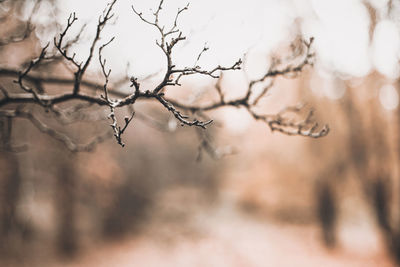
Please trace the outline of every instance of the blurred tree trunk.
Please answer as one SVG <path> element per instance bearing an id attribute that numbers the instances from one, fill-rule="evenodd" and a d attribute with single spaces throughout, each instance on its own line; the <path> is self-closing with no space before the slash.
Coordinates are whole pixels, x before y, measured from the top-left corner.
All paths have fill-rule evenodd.
<path id="1" fill-rule="evenodd" d="M 14 234 L 15 234 L 20 230 L 17 218 L 17 207 L 19 198 L 21 183 L 21 178 L 19 170 L 18 158 L 15 153 L 11 152 L 10 140 L 12 132 L 12 124 L 10 120 L 1 120 L 0 123 L 0 197 L 0 245 L 2 249 L 11 249 L 10 242 Z"/>
<path id="2" fill-rule="evenodd" d="M 347 93 L 345 97 L 344 104 L 344 110 L 347 117 L 347 124 L 349 133 L 348 146 L 350 151 L 350 155 L 349 163 L 354 166 L 357 177 L 361 185 L 363 192 L 367 197 L 370 195 L 368 183 L 368 150 L 367 152 L 368 144 L 368 139 L 366 136 L 366 131 L 364 126 L 362 122 L 362 115 L 357 108 L 356 98 L 352 92 L 352 88 L 348 88 Z"/>
<path id="3" fill-rule="evenodd" d="M 58 222 L 57 237 L 57 248 L 60 254 L 67 256 L 72 256 L 77 252 L 78 246 L 78 240 L 76 226 L 76 174 L 74 162 L 76 155 L 72 154 L 69 158 L 63 158 L 59 161 L 59 165 L 56 183 L 55 195 L 56 209 Z"/>
<path id="4" fill-rule="evenodd" d="M 331 185 L 329 184 L 322 178 L 316 185 L 316 193 L 317 213 L 319 221 L 321 225 L 322 233 L 322 238 L 325 244 L 329 248 L 333 248 L 336 243 L 336 236 L 337 214 L 337 202 Z"/>
<path id="5" fill-rule="evenodd" d="M 397 209 L 395 213 L 394 213 L 396 217 L 394 221 L 394 225 L 398 226 L 394 229 L 393 247 L 395 256 L 398 263 L 400 263 L 400 207 L 400 107 L 398 107 L 397 110 L 397 126 L 396 130 L 397 144 L 396 151 L 397 171 L 396 175 L 397 175 L 396 179 L 394 179 L 394 185 L 396 189 L 394 190 L 394 194 L 395 200 L 397 205 L 395 205 L 396 209 Z M 398 80 L 397 82 L 398 90 L 399 95 L 400 93 L 400 80 Z M 390 1 L 389 5 L 390 9 L 393 1 Z"/>
<path id="6" fill-rule="evenodd" d="M 1 243 L 4 244 L 4 240 L 8 239 L 13 231 L 17 225 L 17 219 L 16 212 L 19 196 L 20 187 L 21 183 L 21 179 L 19 171 L 18 161 L 17 157 L 14 153 L 0 150 L 1 165 L 0 186 L 0 218 L 1 230 L 0 235 Z"/>

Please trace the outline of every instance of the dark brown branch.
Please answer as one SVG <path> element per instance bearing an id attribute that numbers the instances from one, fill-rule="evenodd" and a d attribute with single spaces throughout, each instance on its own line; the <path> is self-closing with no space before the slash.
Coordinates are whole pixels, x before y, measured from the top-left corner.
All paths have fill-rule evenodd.
<path id="1" fill-rule="evenodd" d="M 74 11 L 69 17 L 67 21 L 67 24 L 64 30 L 60 35 L 58 41 L 57 40 L 55 36 L 54 39 L 54 44 L 56 48 L 57 48 L 59 52 L 66 60 L 70 62 L 77 67 L 78 71 L 81 69 L 81 64 L 83 63 L 77 63 L 75 60 L 75 52 L 72 56 L 68 56 L 68 52 L 66 48 L 63 44 L 63 41 L 67 33 L 74 23 L 74 22 L 78 20 Z"/>
<path id="2" fill-rule="evenodd" d="M 163 0 L 161 0 L 156 11 L 153 14 L 154 20 L 149 20 L 145 18 L 141 12 L 139 12 L 132 6 L 133 11 L 141 20 L 157 29 L 160 34 L 160 40 L 156 42 L 165 55 L 167 62 L 167 68 L 162 80 L 153 91 L 153 93 L 157 94 L 163 90 L 167 86 L 173 86 L 180 85 L 179 81 L 182 76 L 196 74 L 207 75 L 213 78 L 218 78 L 217 71 L 237 70 L 240 69 L 241 61 L 240 59 L 230 67 L 217 66 L 212 71 L 202 70 L 197 64 L 197 62 L 200 58 L 202 53 L 206 51 L 209 48 L 204 47 L 202 51 L 197 58 L 196 63 L 194 67 L 186 67 L 182 69 L 175 69 L 176 65 L 173 65 L 172 53 L 175 46 L 181 41 L 185 40 L 186 38 L 183 34 L 177 27 L 177 21 L 182 12 L 188 9 L 188 5 L 177 11 L 174 22 L 169 31 L 165 31 L 165 26 L 161 26 L 159 23 L 159 16 L 161 9 L 162 11 Z M 170 79 L 173 74 L 177 74 L 177 78 L 174 80 Z"/>
<path id="3" fill-rule="evenodd" d="M 105 82 L 100 84 L 86 80 L 85 74 L 95 56 L 94 52 L 99 41 L 103 30 L 114 16 L 112 10 L 117 0 L 112 0 L 107 6 L 98 20 L 95 35 L 91 42 L 86 59 L 82 62 L 76 62 L 75 53 L 70 52 L 71 45 L 80 39 L 84 26 L 74 39 L 66 41 L 68 33 L 77 20 L 76 13 L 71 14 L 64 29 L 54 41 L 57 51 L 55 55 L 48 56 L 46 52 L 47 46 L 43 48 L 40 56 L 29 63 L 24 71 L 4 67 L 0 68 L 0 77 L 16 78 L 16 83 L 25 92 L 17 93 L 0 86 L 1 95 L 0 102 L 0 117 L 29 119 L 36 128 L 62 142 L 70 149 L 74 151 L 89 150 L 81 146 L 77 145 L 66 135 L 52 129 L 28 112 L 21 109 L 15 109 L 15 104 L 28 104 L 39 105 L 47 111 L 52 112 L 59 123 L 66 124 L 84 120 L 106 119 L 106 115 L 94 116 L 79 113 L 83 110 L 96 105 L 107 107 L 110 111 L 111 127 L 118 144 L 124 146 L 122 136 L 135 116 L 133 110 L 134 104 L 140 100 L 153 100 L 160 104 L 162 108 L 170 112 L 181 125 L 194 126 L 203 131 L 213 120 L 203 116 L 205 112 L 228 106 L 246 109 L 253 118 L 267 124 L 272 131 L 279 131 L 286 134 L 306 136 L 315 138 L 325 136 L 329 131 L 327 125 L 321 128 L 314 122 L 312 109 L 304 119 L 294 121 L 287 118 L 288 112 L 301 114 L 302 110 L 288 109 L 273 115 L 267 115 L 259 114 L 254 111 L 256 106 L 274 84 L 274 79 L 280 76 L 294 77 L 301 72 L 307 66 L 312 64 L 313 55 L 311 49 L 312 39 L 308 42 L 304 42 L 304 55 L 294 55 L 303 57 L 300 63 L 282 66 L 279 61 L 274 61 L 264 75 L 257 79 L 250 81 L 245 88 L 243 96 L 228 101 L 221 85 L 223 71 L 240 70 L 242 63 L 241 59 L 227 67 L 218 65 L 210 70 L 204 70 L 198 64 L 203 54 L 209 49 L 206 45 L 194 59 L 194 66 L 175 67 L 173 54 L 178 44 L 187 39 L 178 27 L 178 20 L 182 13 L 188 9 L 188 5 L 177 10 L 173 23 L 168 27 L 161 25 L 159 19 L 163 8 L 164 0 L 160 1 L 156 9 L 152 14 L 152 19 L 148 19 L 141 13 L 132 7 L 133 12 L 144 22 L 155 28 L 160 34 L 156 44 L 162 51 L 166 61 L 165 72 L 162 76 L 161 81 L 153 88 L 143 90 L 135 75 L 130 77 L 130 90 L 123 93 L 112 88 L 111 77 L 111 69 L 107 69 L 105 60 L 102 56 L 103 49 L 112 42 L 114 38 L 99 47 L 98 56 Z M 218 100 L 206 105 L 186 105 L 175 99 L 171 99 L 165 96 L 168 86 L 179 86 L 181 77 L 196 74 L 218 79 L 215 89 L 218 94 Z M 74 65 L 72 78 L 60 78 L 51 73 L 39 74 L 37 67 L 45 62 L 59 62 L 58 60 Z M 131 116 L 125 117 L 123 126 L 119 125 L 116 114 L 117 110 L 124 107 L 132 108 Z M 54 87 L 58 85 L 71 85 L 70 90 L 50 95 L 46 92 L 47 87 Z M 203 138 L 201 142 L 205 150 L 210 148 L 211 144 Z M 256 85 L 260 85 L 264 88 L 258 93 L 253 92 Z M 95 93 L 90 95 L 82 89 L 88 89 Z M 96 94 L 97 90 L 103 90 L 100 96 Z M 60 104 L 71 102 L 68 107 Z M 93 144 L 103 139 L 99 137 Z M 14 108 L 14 110 L 4 110 L 7 108 Z"/>
<path id="4" fill-rule="evenodd" d="M 213 120 L 204 121 L 200 121 L 196 119 L 192 120 L 193 121 L 188 120 L 189 116 L 184 115 L 165 99 L 164 99 L 162 95 L 159 94 L 155 96 L 158 101 L 168 110 L 174 115 L 176 119 L 178 119 L 181 123 L 181 125 L 196 126 L 200 127 L 204 129 L 206 128 L 206 126 L 213 122 L 211 121 Z"/>
<path id="5" fill-rule="evenodd" d="M 32 88 L 28 87 L 24 85 L 23 81 L 25 77 L 34 67 L 40 63 L 40 61 L 44 59 L 46 54 L 46 50 L 48 47 L 48 43 L 42 50 L 40 56 L 36 59 L 32 60 L 27 68 L 24 72 L 19 72 L 18 78 L 19 79 L 13 82 L 17 83 L 20 87 L 20 88 L 26 92 L 31 93 L 34 98 L 40 105 L 45 106 L 45 103 L 41 101 L 41 100 L 37 92 Z M 39 87 L 40 88 L 40 84 L 37 84 Z"/>
<path id="6" fill-rule="evenodd" d="M 293 78 L 304 69 L 308 65 L 312 65 L 312 59 L 314 55 L 311 51 L 311 46 L 313 41 L 313 37 L 307 42 L 302 42 L 306 48 L 306 51 L 302 61 L 296 65 L 289 65 L 281 69 L 277 68 L 278 62 L 275 60 L 266 73 L 260 78 L 249 82 L 246 93 L 243 97 L 238 98 L 228 101 L 226 101 L 220 85 L 221 79 L 217 81 L 215 88 L 219 96 L 219 101 L 206 105 L 186 105 L 172 99 L 167 99 L 168 102 L 181 109 L 188 110 L 194 113 L 201 111 L 207 111 L 229 106 L 240 108 L 245 108 L 251 114 L 254 119 L 264 121 L 272 131 L 278 131 L 288 135 L 297 135 L 317 138 L 325 136 L 329 133 L 329 126 L 325 125 L 321 128 L 312 120 L 312 110 L 307 118 L 307 120 L 293 123 L 283 118 L 283 112 L 281 112 L 276 115 L 263 115 L 255 113 L 253 109 L 257 105 L 260 100 L 274 84 L 274 79 L 280 76 L 292 75 Z M 268 79 L 272 79 L 268 85 L 264 87 L 260 94 L 253 97 L 254 94 L 253 89 L 255 85 L 264 83 Z"/>
<path id="7" fill-rule="evenodd" d="M 108 86 L 111 70 L 112 69 L 106 70 L 106 59 L 102 59 L 102 50 L 114 40 L 114 36 L 106 43 L 102 45 L 99 49 L 99 59 L 103 75 L 105 78 L 105 82 L 103 87 L 104 91 L 104 95 L 101 96 L 107 103 L 110 109 L 110 113 L 108 117 L 113 121 L 110 125 L 114 132 L 114 136 L 119 144 L 123 147 L 126 145 L 122 141 L 122 136 L 130 122 L 132 121 L 134 115 L 133 111 L 130 118 L 125 118 L 125 125 L 122 129 L 118 126 L 118 122 L 115 113 L 115 109 L 118 105 L 118 101 L 110 99 L 108 93 Z M 133 84 L 138 87 L 135 91 L 135 93 L 139 92 L 139 86 L 136 82 L 136 80 L 133 80 Z"/>

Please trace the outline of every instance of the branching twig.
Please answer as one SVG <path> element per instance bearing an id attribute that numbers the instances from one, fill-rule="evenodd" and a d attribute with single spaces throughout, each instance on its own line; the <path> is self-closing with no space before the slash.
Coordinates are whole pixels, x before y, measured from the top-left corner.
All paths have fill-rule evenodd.
<path id="1" fill-rule="evenodd" d="M 259 78 L 251 81 L 247 84 L 243 96 L 228 101 L 221 84 L 223 71 L 240 70 L 242 63 L 241 58 L 228 67 L 219 65 L 209 70 L 202 69 L 199 65 L 200 58 L 208 49 L 206 44 L 194 60 L 194 66 L 175 67 L 173 54 L 178 44 L 187 39 L 178 26 L 179 17 L 188 9 L 188 5 L 177 10 L 173 23 L 168 27 L 160 24 L 160 16 L 165 1 L 161 0 L 149 19 L 132 6 L 133 12 L 145 23 L 156 29 L 160 35 L 155 44 L 161 49 L 166 60 L 166 65 L 161 80 L 154 88 L 143 89 L 136 76 L 131 76 L 129 91 L 115 91 L 110 80 L 111 70 L 106 67 L 106 60 L 102 55 L 103 49 L 112 42 L 114 38 L 99 47 L 98 56 L 102 72 L 105 80 L 102 84 L 91 82 L 86 79 L 85 75 L 95 55 L 94 51 L 101 37 L 102 31 L 114 16 L 112 10 L 118 0 L 111 0 L 98 20 L 94 37 L 91 42 L 86 59 L 80 63 L 76 59 L 76 54 L 70 51 L 72 44 L 78 41 L 85 26 L 81 30 L 75 38 L 67 41 L 68 32 L 78 19 L 75 13 L 70 14 L 64 29 L 54 40 L 54 44 L 57 50 L 57 55 L 48 56 L 46 52 L 48 46 L 44 47 L 39 57 L 29 62 L 27 68 L 23 71 L 5 67 L 0 67 L 0 77 L 16 78 L 15 83 L 25 92 L 17 93 L 0 85 L 1 96 L 0 101 L 0 117 L 7 118 L 23 118 L 27 119 L 42 132 L 49 135 L 62 142 L 72 151 L 86 151 L 92 149 L 95 144 L 103 140 L 101 135 L 85 146 L 75 144 L 66 134 L 57 131 L 39 120 L 34 114 L 15 107 L 17 103 L 24 106 L 29 104 L 42 106 L 45 110 L 55 114 L 57 121 L 62 124 L 69 124 L 77 121 L 90 120 L 96 117 L 78 113 L 86 108 L 98 105 L 106 107 L 110 110 L 109 118 L 111 123 L 112 132 L 119 145 L 124 146 L 122 137 L 134 117 L 133 107 L 138 100 L 154 100 L 163 108 L 172 114 L 181 125 L 194 126 L 201 131 L 207 127 L 213 120 L 203 116 L 205 112 L 228 106 L 246 109 L 253 118 L 267 124 L 272 131 L 277 131 L 290 135 L 298 135 L 316 138 L 324 136 L 330 131 L 327 126 L 320 128 L 313 118 L 312 109 L 302 121 L 292 121 L 287 118 L 288 112 L 300 114 L 302 109 L 288 109 L 273 115 L 263 115 L 255 112 L 255 107 L 268 92 L 278 76 L 295 77 L 307 66 L 312 64 L 313 54 L 311 50 L 312 39 L 304 43 L 305 52 L 302 59 L 300 63 L 283 66 L 275 60 L 266 73 Z M 202 75 L 217 79 L 215 89 L 218 94 L 218 100 L 206 105 L 188 105 L 166 96 L 169 86 L 181 86 L 180 80 L 182 76 Z M 50 73 L 45 75 L 37 73 L 37 66 L 45 62 L 55 62 L 56 58 L 73 65 L 73 78 L 61 78 Z M 116 114 L 117 110 L 124 107 L 132 108 L 131 116 L 125 117 L 123 126 L 119 125 Z M 67 85 L 71 87 L 70 91 L 59 90 L 51 95 L 47 93 L 46 88 L 56 86 Z M 203 133 L 200 146 L 207 151 L 212 147 Z M 258 85 L 263 86 L 261 91 L 256 93 L 254 89 Z M 92 94 L 85 93 L 86 88 L 91 90 Z M 99 90 L 103 91 L 101 95 L 95 94 Z M 100 114 L 96 119 L 101 119 L 104 114 Z M 70 104 L 67 108 L 66 102 Z"/>
<path id="2" fill-rule="evenodd" d="M 321 129 L 311 116 L 307 116 L 307 120 L 299 122 L 288 122 L 283 116 L 283 112 L 281 112 L 276 115 L 267 115 L 257 114 L 254 110 L 254 108 L 262 98 L 274 84 L 274 79 L 280 76 L 286 76 L 294 77 L 304 69 L 308 65 L 312 65 L 312 59 L 314 55 L 311 51 L 311 46 L 313 41 L 313 37 L 307 42 L 303 42 L 305 49 L 305 53 L 301 62 L 296 65 L 289 65 L 281 69 L 278 67 L 279 61 L 274 60 L 267 72 L 260 78 L 249 82 L 244 96 L 228 101 L 227 102 L 221 88 L 221 77 L 217 82 L 215 88 L 219 96 L 219 101 L 206 105 L 199 106 L 191 105 L 186 105 L 175 100 L 171 99 L 166 99 L 171 103 L 178 108 L 188 110 L 194 113 L 202 111 L 207 111 L 229 106 L 240 108 L 245 108 L 254 119 L 263 121 L 269 126 L 272 131 L 277 131 L 289 135 L 297 135 L 317 138 L 325 136 L 329 133 L 329 129 L 328 125 L 324 125 Z M 259 84 L 263 84 L 267 79 L 271 79 L 268 85 L 264 86 L 263 90 L 258 95 L 254 95 L 254 87 Z"/>

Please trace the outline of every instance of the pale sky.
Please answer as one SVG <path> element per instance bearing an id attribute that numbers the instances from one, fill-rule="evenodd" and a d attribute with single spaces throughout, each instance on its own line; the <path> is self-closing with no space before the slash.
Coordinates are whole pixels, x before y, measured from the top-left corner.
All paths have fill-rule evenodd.
<path id="1" fill-rule="evenodd" d="M 395 4 L 390 14 L 387 8 L 387 0 L 367 0 L 373 7 L 377 8 L 378 22 L 371 39 L 369 35 L 370 19 L 367 8 L 362 4 L 363 0 L 192 0 L 188 10 L 180 17 L 179 24 L 188 40 L 180 45 L 174 54 L 177 65 L 192 66 L 205 42 L 210 49 L 199 63 L 205 68 L 217 65 L 230 65 L 249 51 L 253 56 L 253 68 L 249 66 L 250 71 L 249 75 L 255 78 L 263 72 L 268 63 L 268 55 L 283 46 L 287 46 L 289 41 L 300 33 L 306 38 L 313 36 L 315 40 L 314 48 L 317 53 L 316 69 L 326 74 L 333 73 L 345 79 L 353 77 L 363 77 L 375 69 L 392 81 L 399 76 L 400 37 L 399 33 L 400 19 L 400 6 Z M 130 62 L 129 74 L 140 78 L 157 71 L 166 65 L 160 49 L 155 44 L 155 39 L 159 37 L 155 29 L 143 23 L 132 11 L 131 4 L 151 19 L 151 10 L 157 8 L 158 0 L 119 0 L 115 9 L 118 19 L 115 24 L 108 27 L 104 32 L 103 43 L 115 34 L 116 40 L 105 50 L 105 56 L 114 73 L 125 72 L 127 63 Z M 97 19 L 108 1 L 102 0 L 59 0 L 59 13 L 54 15 L 59 23 L 64 25 L 70 13 L 75 11 L 79 19 L 73 30 L 77 30 L 82 23 L 89 22 L 84 37 L 87 41 L 94 33 Z M 169 26 L 178 7 L 186 6 L 187 0 L 165 0 L 161 22 Z M 37 27 L 37 33 L 44 41 L 52 39 L 55 32 L 48 28 Z M 82 58 L 87 54 L 88 42 L 82 42 L 75 50 Z M 37 16 L 38 21 L 46 26 L 50 20 L 49 16 Z M 49 14 L 48 8 L 43 9 Z M 335 99 L 339 94 L 335 93 Z"/>
<path id="2" fill-rule="evenodd" d="M 211 48 L 203 63 L 209 65 L 216 63 L 229 63 L 241 56 L 250 49 L 267 54 L 280 46 L 284 40 L 299 32 L 306 36 L 315 36 L 315 48 L 318 53 L 319 62 L 323 68 L 353 76 L 364 76 L 374 67 L 392 79 L 398 76 L 398 66 L 400 40 L 396 9 L 390 16 L 386 9 L 386 0 L 369 0 L 372 6 L 378 8 L 378 24 L 372 37 L 372 45 L 369 44 L 369 19 L 368 12 L 361 0 L 250 0 L 246 1 L 236 0 L 196 0 L 190 1 L 190 9 L 181 17 L 180 24 L 181 28 L 188 37 L 188 42 L 177 54 L 178 61 L 189 64 L 193 59 L 194 53 L 200 50 L 205 42 Z M 151 15 L 150 9 L 157 6 L 158 0 L 119 0 L 115 10 L 118 16 L 116 24 L 109 27 L 104 36 L 116 35 L 117 39 L 108 52 L 113 55 L 110 63 L 121 69 L 124 61 L 131 61 L 133 69 L 144 73 L 150 70 L 157 70 L 157 60 L 161 55 L 153 43 L 158 34 L 150 26 L 143 24 L 131 10 L 132 4 L 144 14 Z M 87 37 L 94 32 L 95 23 L 107 0 L 58 0 L 60 11 L 56 20 L 64 24 L 69 14 L 74 10 L 79 18 L 78 23 L 92 22 L 87 28 Z M 163 14 L 163 22 L 169 24 L 177 8 L 186 5 L 187 0 L 165 0 Z M 52 31 L 40 32 L 44 39 L 51 38 Z M 46 24 L 48 16 L 38 16 L 38 21 Z M 300 29 L 294 24 L 294 20 L 300 21 Z"/>

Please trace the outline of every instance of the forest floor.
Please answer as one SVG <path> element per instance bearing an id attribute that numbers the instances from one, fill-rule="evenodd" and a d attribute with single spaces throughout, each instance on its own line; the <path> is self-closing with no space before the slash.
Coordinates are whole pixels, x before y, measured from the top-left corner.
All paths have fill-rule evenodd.
<path id="1" fill-rule="evenodd" d="M 228 198 L 217 201 L 214 205 L 205 207 L 197 201 L 179 197 L 173 201 L 162 201 L 155 219 L 150 220 L 140 233 L 110 242 L 103 241 L 84 249 L 73 260 L 61 260 L 43 255 L 42 259 L 26 262 L 21 262 L 18 266 L 83 267 L 139 266 L 154 267 L 201 267 L 205 266 L 212 267 L 286 267 L 298 266 L 317 267 L 341 267 L 345 266 L 358 267 L 371 267 L 375 266 L 386 267 L 395 266 L 386 253 L 383 245 L 376 236 L 366 232 L 365 227 L 351 226 L 345 227 L 339 234 L 338 246 L 333 249 L 327 249 L 321 243 L 319 226 L 310 225 L 279 224 L 275 222 L 252 215 L 243 211 Z M 12 264 L 4 266 L 17 266 Z M 185 212 L 190 209 L 190 213 Z"/>
<path id="2" fill-rule="evenodd" d="M 385 267 L 394 266 L 385 251 L 382 244 L 362 227 L 349 226 L 338 235 L 345 236 L 336 249 L 326 249 L 321 242 L 319 228 L 315 226 L 309 226 L 281 225 L 263 220 L 245 213 L 232 204 L 232 201 L 219 201 L 217 205 L 211 208 L 201 208 L 186 219 L 184 223 L 176 223 L 168 219 L 168 212 L 157 221 L 149 225 L 144 232 L 132 239 L 102 245 L 91 250 L 72 262 L 56 264 L 53 266 L 85 267 L 90 266 L 145 266 L 150 267 L 167 266 L 176 267 L 215 266 L 246 267 L 305 266 L 309 267 L 318 266 L 330 267 L 339 266 L 363 267 L 376 266 Z M 185 210 L 190 204 L 183 202 L 174 207 L 170 206 L 168 210 Z"/>

